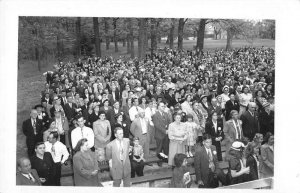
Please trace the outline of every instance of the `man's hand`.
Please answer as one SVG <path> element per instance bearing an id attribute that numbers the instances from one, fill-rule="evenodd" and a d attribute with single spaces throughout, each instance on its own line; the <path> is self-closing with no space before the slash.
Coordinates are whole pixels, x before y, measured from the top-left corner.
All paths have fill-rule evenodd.
<path id="1" fill-rule="evenodd" d="M 45 183 L 46 181 L 46 179 L 44 178 L 39 178 L 42 183 Z"/>
<path id="2" fill-rule="evenodd" d="M 203 181 L 201 180 L 199 180 L 198 183 L 198 185 L 204 185 Z"/>
<path id="3" fill-rule="evenodd" d="M 91 173 L 93 176 L 97 175 L 98 171 L 99 170 L 95 170 Z"/>

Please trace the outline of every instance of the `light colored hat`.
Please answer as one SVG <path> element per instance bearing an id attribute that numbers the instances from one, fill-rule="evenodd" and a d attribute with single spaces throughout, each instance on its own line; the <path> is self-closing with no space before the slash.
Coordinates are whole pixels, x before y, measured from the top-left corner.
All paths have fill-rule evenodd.
<path id="1" fill-rule="evenodd" d="M 245 146 L 242 142 L 238 141 L 236 141 L 232 143 L 231 149 L 238 151 L 242 151 L 243 148 L 245 148 Z"/>

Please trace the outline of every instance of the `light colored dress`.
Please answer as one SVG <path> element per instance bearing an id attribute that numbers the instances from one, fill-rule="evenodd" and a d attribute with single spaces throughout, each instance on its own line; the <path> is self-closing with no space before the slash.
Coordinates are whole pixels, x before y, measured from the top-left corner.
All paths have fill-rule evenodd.
<path id="1" fill-rule="evenodd" d="M 189 146 L 194 146 L 196 144 L 196 140 L 197 134 L 196 135 L 197 129 L 196 131 L 197 127 L 197 124 L 194 122 L 185 122 L 186 126 L 186 131 L 187 137 L 186 144 Z"/>
<path id="2" fill-rule="evenodd" d="M 181 124 L 177 124 L 176 122 L 174 122 L 169 125 L 168 134 L 168 136 L 170 140 L 169 146 L 168 165 L 174 165 L 174 158 L 175 154 L 180 153 L 185 153 L 185 141 L 187 138 L 186 128 L 186 124 L 182 122 L 179 123 Z M 183 138 L 183 142 L 180 141 L 181 138 Z"/>

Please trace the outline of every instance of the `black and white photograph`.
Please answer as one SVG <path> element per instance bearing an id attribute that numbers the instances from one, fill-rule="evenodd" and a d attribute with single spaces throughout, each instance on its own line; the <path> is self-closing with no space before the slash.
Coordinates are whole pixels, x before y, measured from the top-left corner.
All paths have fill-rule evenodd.
<path id="1" fill-rule="evenodd" d="M 165 13 L 148 14 L 141 10 L 127 14 L 141 6 L 146 10 L 147 5 L 131 2 L 123 8 L 120 2 L 104 3 L 105 14 L 97 13 L 96 9 L 76 14 L 67 6 L 72 1 L 64 1 L 58 9 L 66 6 L 66 12 L 44 12 L 45 6 L 31 14 L 27 12 L 4 13 L 14 15 L 12 24 L 15 30 L 11 35 L 14 46 L 5 51 L 13 49 L 15 54 L 9 65 L 13 68 L 6 73 L 1 69 L 1 83 L 8 84 L 9 71 L 15 72 L 11 86 L 14 93 L 6 95 L 9 91 L 3 90 L 6 110 L 10 101 L 14 103 L 11 132 L 9 148 L 3 151 L 14 157 L 7 157 L 12 167 L 8 170 L 11 177 L 10 185 L 17 191 L 30 190 L 37 191 L 41 188 L 50 191 L 50 185 L 58 191 L 65 187 L 72 187 L 71 192 L 83 187 L 91 191 L 113 190 L 117 187 L 151 191 L 163 188 L 198 189 L 222 191 L 226 189 L 267 190 L 282 190 L 281 182 L 297 191 L 295 182 L 300 179 L 300 160 L 295 155 L 297 150 L 290 149 L 297 140 L 297 136 L 291 129 L 297 128 L 297 96 L 297 67 L 293 68 L 298 62 L 284 58 L 287 48 L 293 54 L 297 48 L 282 43 L 287 36 L 297 36 L 296 29 L 282 27 L 285 20 L 271 15 L 280 8 L 270 8 L 271 16 L 257 8 L 257 15 L 239 10 L 242 6 L 232 5 L 239 14 L 215 15 L 206 10 L 206 14 L 191 14 L 188 9 L 176 15 L 169 12 L 180 10 L 180 5 L 168 7 Z M 91 6 L 77 1 L 77 9 L 85 9 Z M 281 10 L 287 15 L 289 5 Z M 167 3 L 163 3 L 158 9 L 162 10 Z M 118 15 L 114 12 L 118 10 L 123 10 Z M 194 4 L 202 10 L 200 3 Z M 8 117 L 3 110 L 3 118 Z M 43 3 L 36 3 L 40 8 Z M 5 36 L 10 32 L 5 29 Z M 284 172 L 292 173 L 284 176 Z M 196 8 L 190 8 L 196 13 Z"/>

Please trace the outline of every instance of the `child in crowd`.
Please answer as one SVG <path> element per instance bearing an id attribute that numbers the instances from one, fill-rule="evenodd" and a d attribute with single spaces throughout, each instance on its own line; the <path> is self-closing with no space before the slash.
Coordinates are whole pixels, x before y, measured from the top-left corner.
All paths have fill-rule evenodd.
<path id="1" fill-rule="evenodd" d="M 194 146 L 196 143 L 196 139 L 197 135 L 196 134 L 196 130 L 200 128 L 200 126 L 196 124 L 193 120 L 193 116 L 191 114 L 187 114 L 189 115 L 186 115 L 187 120 L 186 125 L 187 130 L 187 134 L 186 149 L 186 154 L 188 158 L 195 156 L 192 154 L 192 150 Z"/>

